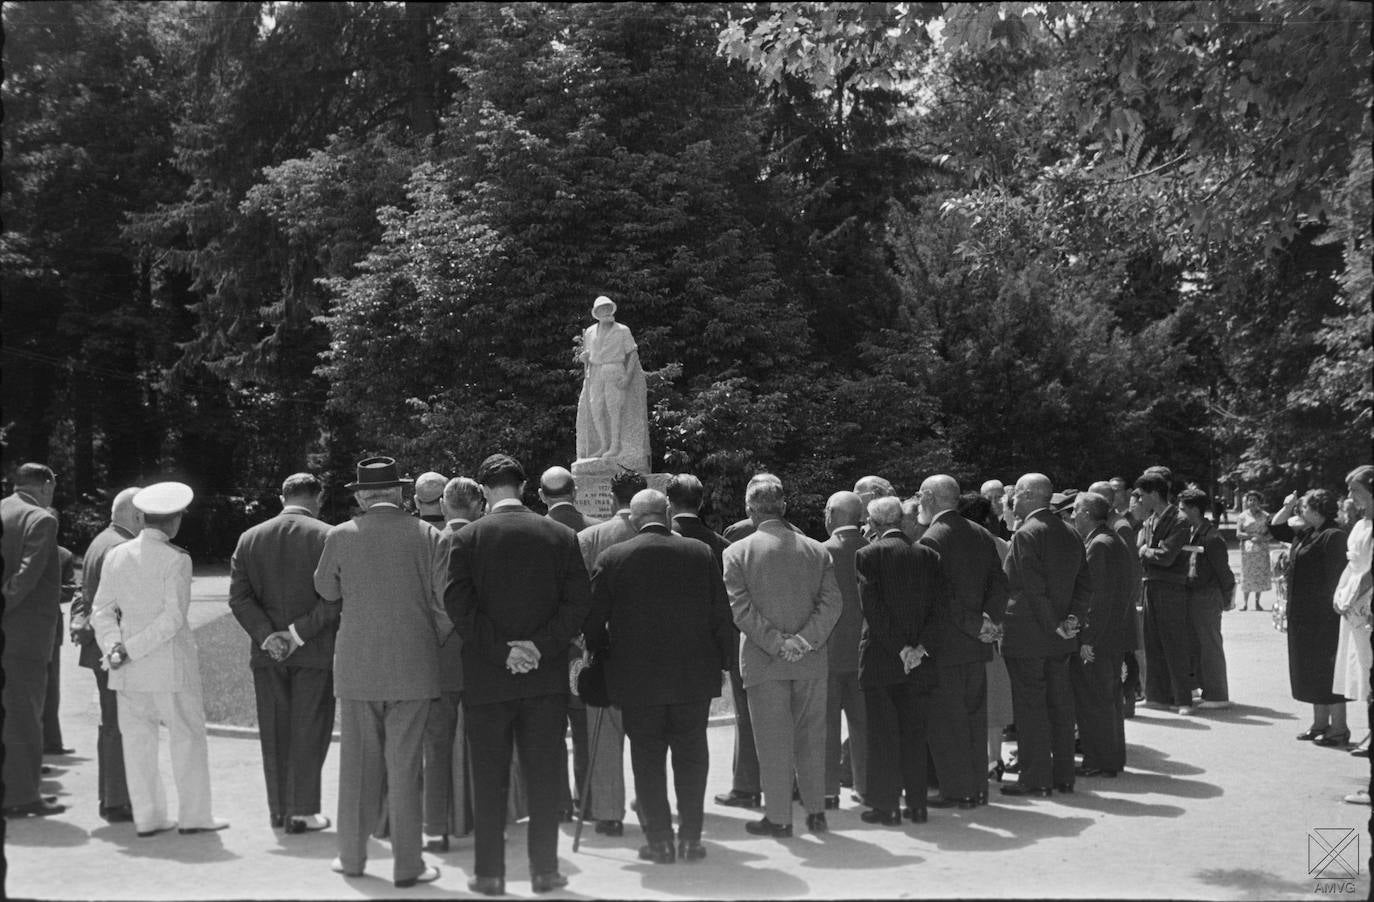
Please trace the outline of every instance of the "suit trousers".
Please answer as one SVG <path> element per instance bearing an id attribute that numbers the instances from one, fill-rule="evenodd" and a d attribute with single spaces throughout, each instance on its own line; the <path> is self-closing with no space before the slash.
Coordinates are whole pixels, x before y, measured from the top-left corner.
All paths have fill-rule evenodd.
<path id="1" fill-rule="evenodd" d="M 1188 618 L 1186 589 L 1180 585 L 1148 580 L 1144 587 L 1145 606 L 1144 627 L 1146 666 L 1146 700 L 1172 707 L 1191 705 L 1191 691 L 1189 675 L 1189 657 L 1191 625 Z"/>
<path id="2" fill-rule="evenodd" d="M 1069 674 L 1069 654 L 1042 657 L 1004 657 L 1012 686 L 1013 706 L 1018 739 L 1018 758 L 1021 764 L 1020 785 L 1039 789 L 1074 783 L 1074 706 Z"/>
<path id="3" fill-rule="evenodd" d="M 463 712 L 461 704 L 461 692 L 443 691 L 440 697 L 431 702 L 425 726 L 423 760 L 424 832 L 433 835 L 464 835 L 470 831 L 470 802 L 468 790 L 468 768 Z"/>
<path id="4" fill-rule="evenodd" d="M 202 695 L 196 691 L 166 692 L 122 691 L 118 692 L 123 749 L 130 800 L 136 827 L 141 831 L 153 829 L 167 821 L 167 800 L 159 769 L 159 721 L 168 727 L 172 770 L 178 798 L 178 825 L 183 829 L 212 826 L 213 820 L 208 750 Z"/>
<path id="5" fill-rule="evenodd" d="M 3 763 L 4 807 L 35 803 L 40 797 L 43 737 L 42 720 L 47 678 L 47 663 L 40 658 L 5 655 L 4 664 L 3 704 L 4 708 L 3 733 L 4 759 Z"/>
<path id="6" fill-rule="evenodd" d="M 252 667 L 269 812 L 273 818 L 314 815 L 321 811 L 321 771 L 330 746 L 335 710 L 332 669 L 296 667 L 280 663 Z"/>
<path id="7" fill-rule="evenodd" d="M 468 748 L 472 768 L 475 835 L 474 844 L 474 875 L 480 877 L 504 877 L 506 812 L 512 749 L 517 753 L 529 806 L 528 850 L 531 875 L 558 871 L 557 844 L 559 827 L 558 806 L 558 783 L 565 767 L 564 724 L 567 708 L 566 695 L 553 694 L 466 706 Z"/>
<path id="8" fill-rule="evenodd" d="M 822 813 L 824 808 L 827 678 L 809 680 L 770 680 L 748 688 L 748 701 L 755 744 L 758 754 L 766 817 L 775 824 L 790 824 L 792 820 L 792 796 L 794 780 L 807 814 Z"/>
<path id="9" fill-rule="evenodd" d="M 930 753 L 939 775 L 942 794 L 949 798 L 972 798 L 986 789 L 988 766 L 988 729 L 987 716 L 988 694 L 987 665 L 982 661 L 939 666 L 939 681 L 932 693 L 929 736 Z"/>
<path id="10" fill-rule="evenodd" d="M 583 819 L 620 821 L 624 819 L 626 799 L 624 780 L 624 729 L 621 709 L 617 706 L 602 708 L 587 704 L 585 708 L 588 742 L 596 735 L 595 747 L 589 750 L 590 784 L 586 798 L 580 799 Z M 598 733 L 596 725 L 599 718 L 601 725 Z"/>
<path id="11" fill-rule="evenodd" d="M 340 859 L 346 873 L 362 872 L 366 861 L 366 848 L 369 835 L 378 827 L 379 812 L 385 811 L 393 855 L 393 879 L 399 881 L 417 877 L 426 869 L 421 854 L 423 734 L 431 699 L 386 701 L 340 698 L 341 736 L 337 827 Z"/>
<path id="12" fill-rule="evenodd" d="M 97 686 L 100 709 L 100 719 L 97 748 L 97 792 L 99 809 L 102 814 L 108 809 L 130 805 L 124 762 L 122 739 L 118 719 L 118 694 L 108 687 L 108 672 L 98 667 L 93 671 Z"/>
<path id="13" fill-rule="evenodd" d="M 755 743 L 748 702 L 748 694 L 743 685 L 737 664 L 729 672 L 729 680 L 736 721 L 735 737 L 732 762 L 732 790 L 741 793 L 757 794 L 761 792 L 759 757 Z"/>
<path id="14" fill-rule="evenodd" d="M 1214 587 L 1187 590 L 1187 607 L 1194 645 L 1193 651 L 1196 661 L 1194 675 L 1206 701 L 1229 701 L 1229 690 L 1226 661 L 1222 633 L 1222 608 L 1223 600 L 1220 590 Z"/>
<path id="15" fill-rule="evenodd" d="M 1084 767 L 1118 771 L 1124 768 L 1126 755 L 1125 744 L 1123 695 L 1121 683 L 1121 653 L 1098 651 L 1094 662 L 1084 662 L 1077 655 L 1070 659 L 1070 674 L 1079 736 L 1082 746 Z"/>
<path id="16" fill-rule="evenodd" d="M 884 811 L 896 811 L 900 806 L 902 791 L 905 787 L 908 806 L 922 809 L 926 803 L 928 729 L 933 697 L 929 691 L 918 692 L 909 682 L 865 687 L 868 734 L 867 792 L 863 799 L 869 807 Z"/>
<path id="17" fill-rule="evenodd" d="M 986 732 L 989 763 L 1001 761 L 1003 731 L 1014 719 L 1010 678 L 1002 657 L 999 652 L 991 661 L 984 664 L 987 684 L 987 727 Z"/>
<path id="18" fill-rule="evenodd" d="M 857 671 L 833 672 L 829 676 L 827 700 L 827 718 L 825 792 L 827 796 L 837 796 L 840 791 L 841 777 L 843 772 L 841 732 L 841 713 L 847 718 L 849 742 L 851 750 L 849 761 L 854 790 L 861 795 L 866 793 L 867 749 L 867 732 L 864 695 L 858 681 Z"/>
<path id="19" fill-rule="evenodd" d="M 60 685 L 62 640 L 66 633 L 63 624 L 63 615 L 59 612 L 53 639 L 51 657 L 48 664 L 48 674 L 43 711 L 43 747 L 46 752 L 54 752 L 65 747 L 60 724 Z"/>
<path id="20" fill-rule="evenodd" d="M 699 842 L 702 831 L 704 800 L 709 764 L 707 729 L 710 701 L 702 700 L 672 705 L 628 706 L 623 709 L 623 721 L 630 744 L 632 767 L 641 826 L 649 842 L 670 842 L 674 839 L 671 812 L 667 796 L 666 758 L 670 750 L 679 819 L 678 839 Z"/>

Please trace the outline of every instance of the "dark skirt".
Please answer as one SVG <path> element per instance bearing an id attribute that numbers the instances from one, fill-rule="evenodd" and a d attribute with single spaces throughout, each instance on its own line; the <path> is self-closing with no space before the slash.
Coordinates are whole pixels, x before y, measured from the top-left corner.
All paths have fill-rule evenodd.
<path id="1" fill-rule="evenodd" d="M 1318 624 L 1304 624 L 1295 630 L 1290 618 L 1290 628 L 1287 634 L 1290 683 L 1293 698 L 1301 702 L 1324 705 L 1346 702 L 1345 697 L 1332 692 L 1336 653 L 1339 636 L 1339 616 L 1332 611 L 1331 618 Z"/>

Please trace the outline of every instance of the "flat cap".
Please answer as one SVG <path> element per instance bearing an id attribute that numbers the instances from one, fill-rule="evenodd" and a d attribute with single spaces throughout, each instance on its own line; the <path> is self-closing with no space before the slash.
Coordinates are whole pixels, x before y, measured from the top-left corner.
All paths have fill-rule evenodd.
<path id="1" fill-rule="evenodd" d="M 416 501 L 422 503 L 434 503 L 440 498 L 447 483 L 446 477 L 436 472 L 430 471 L 422 474 L 415 480 L 414 489 L 414 496 Z"/>

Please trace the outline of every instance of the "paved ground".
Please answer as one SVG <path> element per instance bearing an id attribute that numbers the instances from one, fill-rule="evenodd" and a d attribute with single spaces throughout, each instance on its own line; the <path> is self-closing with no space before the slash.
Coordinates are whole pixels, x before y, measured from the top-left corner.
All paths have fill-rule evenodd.
<path id="1" fill-rule="evenodd" d="M 565 826 L 559 852 L 570 898 L 1107 898 L 1303 899 L 1319 894 L 1369 898 L 1369 809 L 1342 803 L 1341 797 L 1369 782 L 1367 761 L 1293 740 L 1307 726 L 1309 711 L 1289 698 L 1283 636 L 1273 630 L 1268 614 L 1232 612 L 1224 617 L 1234 708 L 1193 718 L 1145 710 L 1127 725 L 1130 770 L 1116 780 L 1079 780 L 1077 792 L 1050 800 L 1004 801 L 994 792 L 992 806 L 972 812 L 932 812 L 930 824 L 896 830 L 863 825 L 852 802 L 830 815 L 831 833 L 782 841 L 753 838 L 742 829 L 750 814 L 708 804 L 705 839 L 711 852 L 704 864 L 653 866 L 637 861 L 638 828 L 615 841 L 586 832 L 580 852 L 571 853 L 572 826 Z M 91 675 L 64 654 L 63 726 L 73 757 L 47 759 L 57 770 L 46 786 L 72 807 L 63 817 L 7 823 L 8 896 L 77 899 L 295 899 L 432 897 L 464 895 L 472 857 L 470 838 L 447 854 L 429 856 L 444 872 L 437 884 L 403 892 L 392 887 L 388 845 L 373 841 L 366 879 L 346 880 L 327 869 L 336 852 L 334 832 L 288 837 L 268 828 L 257 740 L 217 734 L 209 740 L 216 813 L 233 823 L 223 834 L 137 839 L 130 824 L 108 825 L 96 816 L 94 747 L 98 711 Z M 1350 829 L 1357 839 L 1340 854 L 1361 871 L 1355 881 L 1317 880 L 1308 873 L 1324 857 L 1318 840 L 1338 847 Z M 712 728 L 709 794 L 728 789 L 732 727 Z M 198 578 L 193 620 L 198 624 L 225 615 L 223 578 Z M 530 898 L 522 827 L 512 828 L 508 853 L 510 894 Z M 336 797 L 338 748 L 327 759 L 325 811 L 332 815 Z M 1358 738 L 1367 727 L 1364 711 L 1351 709 L 1351 724 Z M 163 771 L 175 807 L 164 740 Z M 1323 870 L 1336 876 L 1338 861 Z"/>

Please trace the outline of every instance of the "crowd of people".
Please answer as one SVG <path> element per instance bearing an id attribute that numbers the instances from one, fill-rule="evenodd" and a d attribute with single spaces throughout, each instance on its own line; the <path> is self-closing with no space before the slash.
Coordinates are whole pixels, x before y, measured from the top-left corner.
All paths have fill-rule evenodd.
<path id="1" fill-rule="evenodd" d="M 350 485 L 361 513 L 332 528 L 318 519 L 324 487 L 312 473 L 291 474 L 281 486 L 281 514 L 242 533 L 231 561 L 230 609 L 249 637 L 270 825 L 293 834 L 327 829 L 320 780 L 337 708 L 340 724 L 336 873 L 363 875 L 369 836 L 390 838 L 395 884 L 403 888 L 439 878 L 424 851 L 449 851 L 451 837 L 473 834 L 472 891 L 504 894 L 506 827 L 527 815 L 531 889 L 541 893 L 568 885 L 558 866 L 559 823 L 574 819 L 603 835 L 622 836 L 627 805 L 622 752 L 628 738 L 641 859 L 658 864 L 702 860 L 710 708 L 726 673 L 736 715 L 731 787 L 715 803 L 761 811 L 748 833 L 785 839 L 799 828 L 823 833 L 847 786 L 864 822 L 896 828 L 928 822 L 932 810 L 988 805 L 994 782 L 1002 795 L 1037 798 L 1072 792 L 1078 779 L 1113 779 L 1128 766 L 1124 723 L 1138 703 L 1185 716 L 1230 705 L 1222 621 L 1239 588 L 1247 604 L 1270 582 L 1268 542 L 1291 542 L 1285 604 L 1292 697 L 1314 707 L 1304 742 L 1349 745 L 1345 702 L 1370 700 L 1372 466 L 1348 474 L 1349 523 L 1339 525 L 1337 497 L 1322 489 L 1290 495 L 1271 517 L 1252 493 L 1236 521 L 1243 569 L 1238 588 L 1205 491 L 1178 486 L 1167 467 L 1067 490 L 1038 472 L 964 492 L 952 476 L 932 475 L 906 500 L 878 475 L 828 497 L 823 543 L 789 523 L 782 480 L 760 472 L 746 486 L 745 517 L 718 534 L 700 518 L 706 488 L 695 475 L 675 474 L 661 492 L 630 470 L 612 479 L 615 513 L 602 523 L 579 512 L 574 475 L 554 466 L 537 481 L 543 515 L 525 506 L 526 472 L 511 456 L 494 453 L 469 476 L 404 478 L 391 457 L 363 459 Z M 99 689 L 98 807 L 108 821 L 132 821 L 138 837 L 223 830 L 229 824 L 214 815 L 197 649 L 188 621 L 191 557 L 173 543 L 193 490 L 169 481 L 114 496 L 109 527 L 88 547 L 69 632 Z M 13 818 L 60 814 L 65 807 L 40 793 L 50 679 L 63 592 L 76 593 L 70 558 L 58 550 L 51 469 L 25 463 L 4 500 L 4 815 Z M 158 766 L 158 722 L 167 724 L 179 810 L 171 819 Z M 668 797 L 670 759 L 677 821 Z"/>

